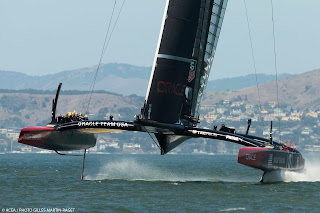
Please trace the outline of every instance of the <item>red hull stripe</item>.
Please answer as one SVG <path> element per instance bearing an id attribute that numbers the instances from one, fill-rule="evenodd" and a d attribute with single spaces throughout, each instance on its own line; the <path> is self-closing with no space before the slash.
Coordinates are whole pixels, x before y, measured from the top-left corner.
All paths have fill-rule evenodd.
<path id="1" fill-rule="evenodd" d="M 24 144 L 33 146 L 41 148 L 43 148 L 47 139 L 52 133 L 54 129 L 51 127 L 41 126 L 43 127 L 27 127 L 22 129 L 19 136 L 18 142 Z"/>
<path id="2" fill-rule="evenodd" d="M 255 168 L 262 169 L 264 160 L 268 155 L 268 148 L 252 147 L 242 147 L 244 148 L 240 148 L 238 156 L 238 162 L 244 165 L 249 166 Z"/>

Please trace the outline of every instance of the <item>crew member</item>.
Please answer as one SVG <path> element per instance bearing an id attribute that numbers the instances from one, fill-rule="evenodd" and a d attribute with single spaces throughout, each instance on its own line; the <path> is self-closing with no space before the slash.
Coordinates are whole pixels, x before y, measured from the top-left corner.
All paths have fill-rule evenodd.
<path id="1" fill-rule="evenodd" d="M 79 116 L 79 120 L 82 121 L 84 120 L 84 117 L 80 111 Z"/>
<path id="2" fill-rule="evenodd" d="M 62 115 L 60 113 L 59 116 L 57 118 L 57 122 L 60 123 L 64 123 L 64 119 Z"/>
<path id="3" fill-rule="evenodd" d="M 73 122 L 72 117 L 72 113 L 70 111 L 67 116 L 67 121 L 65 122 Z"/>
<path id="4" fill-rule="evenodd" d="M 232 133 L 234 134 L 235 133 L 235 129 L 233 128 L 226 127 L 223 123 L 219 130 L 220 131 Z"/>

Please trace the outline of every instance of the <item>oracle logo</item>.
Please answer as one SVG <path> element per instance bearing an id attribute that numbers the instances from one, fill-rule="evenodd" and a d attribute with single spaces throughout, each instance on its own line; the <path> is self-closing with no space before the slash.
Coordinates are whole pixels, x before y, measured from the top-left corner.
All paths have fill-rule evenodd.
<path id="1" fill-rule="evenodd" d="M 256 161 L 256 154 L 246 154 L 246 160 Z"/>
<path id="2" fill-rule="evenodd" d="M 185 91 L 186 85 L 182 85 L 182 84 L 162 81 L 158 81 L 157 86 L 157 92 L 159 93 L 163 93 L 178 96 L 183 96 L 185 95 Z"/>

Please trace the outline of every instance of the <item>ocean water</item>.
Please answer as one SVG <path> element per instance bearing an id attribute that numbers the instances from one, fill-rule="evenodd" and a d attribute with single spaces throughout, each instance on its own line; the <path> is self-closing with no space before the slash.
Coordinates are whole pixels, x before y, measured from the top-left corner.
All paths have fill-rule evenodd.
<path id="1" fill-rule="evenodd" d="M 306 156 L 306 169 L 303 173 L 286 172 L 282 174 L 283 182 L 276 182 L 260 183 L 261 171 L 238 164 L 236 155 L 142 155 L 92 154 L 86 155 L 85 180 L 80 180 L 82 169 L 82 157 L 62 156 L 54 154 L 0 154 L 0 211 L 5 212 L 158 212 L 312 212 L 320 212 L 320 156 Z"/>

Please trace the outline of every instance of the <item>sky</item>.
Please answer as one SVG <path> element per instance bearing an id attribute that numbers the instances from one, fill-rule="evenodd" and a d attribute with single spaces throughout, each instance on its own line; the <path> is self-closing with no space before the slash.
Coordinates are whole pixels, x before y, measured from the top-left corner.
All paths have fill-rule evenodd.
<path id="1" fill-rule="evenodd" d="M 18 0 L 0 0 L 0 70 L 16 71 L 31 75 L 37 76 L 88 67 L 98 64 L 108 25 L 115 0 L 30 0 L 26 1 Z M 283 73 L 297 74 L 320 68 L 319 52 L 320 48 L 320 0 L 312 0 L 300 1 L 296 0 L 273 0 L 274 12 L 276 56 L 278 74 Z M 105 54 L 102 63 L 125 63 L 140 66 L 152 66 L 158 40 L 166 0 L 126 0 L 124 6 Z M 243 0 L 229 0 L 221 34 L 211 72 L 210 80 L 240 76 L 254 73 L 245 9 Z M 246 0 L 247 5 L 257 73 L 275 74 L 271 5 L 270 0 Z M 117 0 L 115 13 L 118 14 L 123 0 Z"/>

